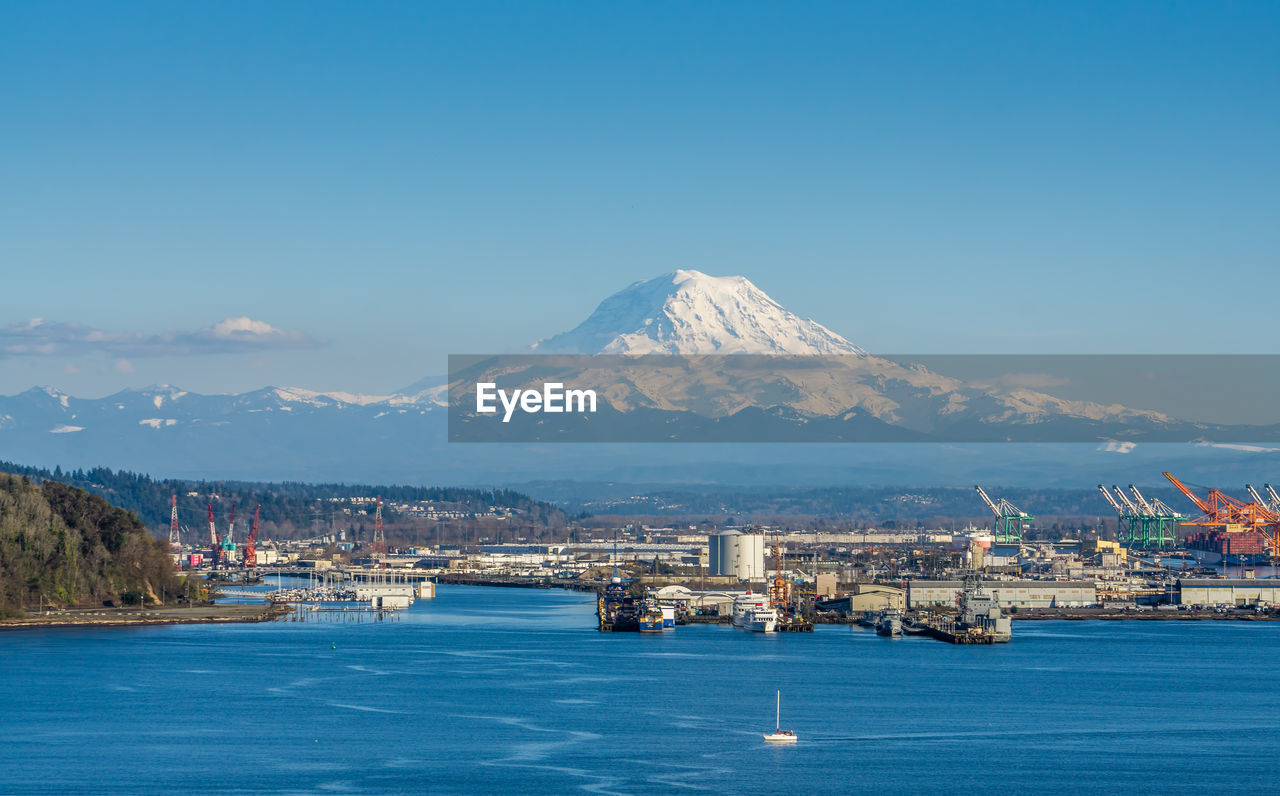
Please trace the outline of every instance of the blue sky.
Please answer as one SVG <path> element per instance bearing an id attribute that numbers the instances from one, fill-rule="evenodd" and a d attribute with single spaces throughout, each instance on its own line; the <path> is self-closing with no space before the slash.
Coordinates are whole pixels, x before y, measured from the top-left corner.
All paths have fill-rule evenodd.
<path id="1" fill-rule="evenodd" d="M 1280 6 L 1260 3 L 509 3 L 3 3 L 0 30 L 0 328 L 11 334 L 32 319 L 104 332 L 91 344 L 11 353 L 0 358 L 0 393 L 46 383 L 85 396 L 161 381 L 208 393 L 277 385 L 382 393 L 444 369 L 446 354 L 506 350 L 575 326 L 602 298 L 631 282 L 680 267 L 747 276 L 781 303 L 873 351 L 971 353 L 1275 353 L 1280 165 Z"/>

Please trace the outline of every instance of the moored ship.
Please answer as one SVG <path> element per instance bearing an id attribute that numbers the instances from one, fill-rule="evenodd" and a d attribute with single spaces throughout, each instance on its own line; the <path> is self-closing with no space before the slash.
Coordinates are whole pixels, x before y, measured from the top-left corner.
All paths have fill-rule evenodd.
<path id="1" fill-rule="evenodd" d="M 749 592 L 744 595 L 740 595 L 735 598 L 732 605 L 732 624 L 736 627 L 744 627 L 748 610 L 772 608 L 769 596 L 765 594 L 753 594 Z"/>
<path id="2" fill-rule="evenodd" d="M 899 637 L 903 635 L 902 614 L 897 608 L 888 608 L 880 613 L 875 622 L 875 630 L 878 635 L 889 637 Z"/>
<path id="3" fill-rule="evenodd" d="M 773 607 L 750 607 L 745 611 L 743 625 L 745 629 L 755 632 L 770 633 L 777 631 L 778 613 Z"/>
<path id="4" fill-rule="evenodd" d="M 646 600 L 640 604 L 637 617 L 639 633 L 660 633 L 664 631 L 664 619 L 662 610 L 654 601 Z"/>
<path id="5" fill-rule="evenodd" d="M 626 587 L 621 578 L 615 575 L 598 598 L 597 605 L 599 628 L 600 632 L 634 632 L 639 630 L 638 610 L 634 598 L 627 595 Z"/>

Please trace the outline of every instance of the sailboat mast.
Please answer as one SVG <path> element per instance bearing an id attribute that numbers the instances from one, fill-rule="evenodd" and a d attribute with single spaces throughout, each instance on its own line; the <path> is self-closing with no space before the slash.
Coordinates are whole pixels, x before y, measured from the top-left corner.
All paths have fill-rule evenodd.
<path id="1" fill-rule="evenodd" d="M 775 729 L 776 731 L 780 731 L 780 690 L 778 690 L 776 700 Z"/>

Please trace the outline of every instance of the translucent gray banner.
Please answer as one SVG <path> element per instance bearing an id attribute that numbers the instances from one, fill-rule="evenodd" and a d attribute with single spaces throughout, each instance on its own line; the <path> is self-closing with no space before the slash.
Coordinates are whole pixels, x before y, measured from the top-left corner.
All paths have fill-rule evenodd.
<path id="1" fill-rule="evenodd" d="M 457 442 L 1133 442 L 1267 443 L 1280 441 L 1280 355 L 887 355 L 878 356 L 456 355 L 449 357 L 449 441 Z"/>

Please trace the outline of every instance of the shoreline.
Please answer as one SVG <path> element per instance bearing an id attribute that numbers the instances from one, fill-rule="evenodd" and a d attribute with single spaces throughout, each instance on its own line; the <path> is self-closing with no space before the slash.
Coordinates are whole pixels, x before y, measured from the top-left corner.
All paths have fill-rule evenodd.
<path id="1" fill-rule="evenodd" d="M 0 620 L 0 632 L 55 628 L 105 628 L 162 626 L 189 624 L 231 624 L 267 622 L 276 620 L 288 613 L 287 607 L 266 604 L 238 604 L 216 605 L 208 606 L 164 607 L 147 610 L 106 608 L 98 609 L 62 609 L 53 613 L 28 616 L 20 619 Z"/>
<path id="2" fill-rule="evenodd" d="M 1041 621 L 1054 620 L 1077 621 L 1235 621 L 1270 622 L 1280 621 L 1280 612 L 1257 613 L 1232 611 L 1221 613 L 1209 610 L 1192 611 L 1164 610 L 1134 610 L 1091 608 L 1023 608 L 1014 613 L 1005 613 L 1014 621 Z M 446 574 L 436 576 L 439 584 L 490 587 L 549 589 L 583 592 L 599 592 L 604 583 L 561 581 L 549 578 L 534 578 L 515 576 L 496 577 L 479 575 Z M 808 618 L 816 625 L 852 625 L 857 623 L 857 618 L 851 615 L 842 617 L 818 614 Z M 712 624 L 728 622 L 728 618 L 705 617 L 686 618 L 685 624 Z"/>
<path id="3" fill-rule="evenodd" d="M 1014 621 L 1037 621 L 1052 620 L 1085 621 L 1091 620 L 1104 621 L 1237 621 L 1270 622 L 1280 621 L 1280 615 L 1270 612 L 1260 614 L 1234 611 L 1219 613 L 1212 611 L 1133 611 L 1093 609 L 1024 609 L 1012 614 L 1006 614 Z"/>

